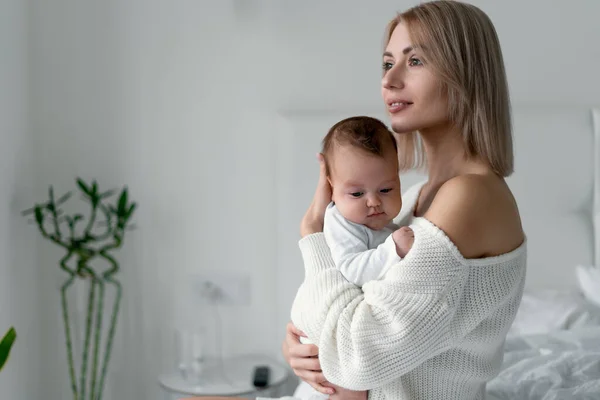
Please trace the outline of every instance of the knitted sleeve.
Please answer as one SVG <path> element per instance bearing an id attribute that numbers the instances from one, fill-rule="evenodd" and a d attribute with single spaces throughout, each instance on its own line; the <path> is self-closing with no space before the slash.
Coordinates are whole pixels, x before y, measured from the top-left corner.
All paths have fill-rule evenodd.
<path id="1" fill-rule="evenodd" d="M 322 233 L 309 235 L 299 242 L 306 270 L 305 279 L 298 291 L 292 307 L 292 319 L 319 348 L 319 358 L 324 375 L 332 383 L 353 390 L 367 390 L 380 387 L 400 377 L 429 359 L 453 346 L 456 341 L 456 335 L 450 323 L 455 313 L 467 272 L 464 261 L 456 247 L 442 231 L 423 218 L 417 218 L 411 226 L 415 235 L 414 245 L 405 258 L 390 269 L 383 280 L 367 282 L 362 289 L 348 282 L 335 267 Z"/>

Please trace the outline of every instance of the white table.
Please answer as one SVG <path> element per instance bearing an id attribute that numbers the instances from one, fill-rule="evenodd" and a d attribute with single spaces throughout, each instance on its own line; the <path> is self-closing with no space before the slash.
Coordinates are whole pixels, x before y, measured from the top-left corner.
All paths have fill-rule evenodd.
<path id="1" fill-rule="evenodd" d="M 177 370 L 170 373 L 161 374 L 157 380 L 165 393 L 165 400 L 177 400 L 183 397 L 196 396 L 214 396 L 237 397 L 278 397 L 280 387 L 285 381 L 288 375 L 287 369 L 279 363 L 268 357 L 260 355 L 246 355 L 224 359 L 221 364 L 218 359 L 207 359 L 203 365 L 203 371 L 197 381 L 188 381 Z M 253 386 L 253 377 L 254 367 L 263 365 L 268 366 L 270 371 L 268 386 L 264 388 L 258 389 Z"/>

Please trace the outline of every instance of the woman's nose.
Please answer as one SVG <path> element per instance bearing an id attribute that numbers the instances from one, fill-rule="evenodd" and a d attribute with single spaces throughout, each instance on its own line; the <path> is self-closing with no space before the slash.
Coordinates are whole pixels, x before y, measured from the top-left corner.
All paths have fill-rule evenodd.
<path id="1" fill-rule="evenodd" d="M 394 65 L 388 70 L 386 70 L 382 78 L 382 87 L 386 89 L 391 89 L 396 88 L 396 89 L 404 87 L 404 74 L 400 65 Z"/>

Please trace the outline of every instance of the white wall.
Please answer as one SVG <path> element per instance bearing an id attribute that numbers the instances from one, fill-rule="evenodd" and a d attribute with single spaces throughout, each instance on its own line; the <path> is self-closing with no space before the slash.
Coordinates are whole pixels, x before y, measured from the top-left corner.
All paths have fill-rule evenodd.
<path id="1" fill-rule="evenodd" d="M 104 188 L 128 184 L 133 198 L 140 203 L 135 219 L 139 229 L 127 235 L 125 248 L 119 253 L 125 297 L 111 368 L 109 399 L 157 397 L 155 375 L 169 366 L 176 320 L 198 318 L 211 325 L 214 316 L 186 296 L 189 273 L 206 270 L 235 270 L 252 271 L 252 305 L 226 309 L 222 316 L 227 329 L 223 344 L 227 353 L 254 351 L 276 354 L 281 336 L 270 319 L 274 312 L 274 256 L 268 244 L 274 240 L 273 190 L 273 132 L 264 128 L 260 94 L 253 91 L 253 69 L 246 68 L 242 60 L 258 56 L 240 42 L 252 40 L 252 35 L 237 31 L 231 2 L 163 1 L 94 2 L 64 1 L 34 2 L 32 13 L 32 105 L 36 143 L 37 187 L 42 188 L 53 182 L 62 192 L 73 188 L 73 177 L 96 178 Z M 66 278 L 54 264 L 44 271 L 44 286 L 41 292 L 45 312 L 49 315 L 44 327 L 52 344 L 45 352 L 44 364 L 65 365 L 64 342 L 59 310 L 58 285 Z M 50 399 L 68 398 L 67 369 L 59 367 L 44 372 L 43 383 Z M 45 242 L 41 247 L 42 258 L 55 262 L 62 254 Z M 263 316 L 265 324 L 255 323 L 257 316 Z"/>
<path id="2" fill-rule="evenodd" d="M 304 107 L 337 107 L 341 106 L 380 107 L 379 92 L 381 47 L 384 27 L 395 13 L 420 2 L 403 0 L 380 0 L 375 3 L 356 1 L 333 0 L 325 2 L 313 1 L 279 1 L 269 5 L 269 17 L 273 27 L 276 52 L 274 56 L 285 64 L 285 68 L 276 68 L 274 79 L 278 82 L 286 82 L 285 88 L 274 87 L 275 104 L 287 104 L 289 108 Z M 600 103 L 600 80 L 596 78 L 600 63 L 600 49 L 596 44 L 600 34 L 600 26 L 597 22 L 600 11 L 600 3 L 594 0 L 559 1 L 551 4 L 542 0 L 518 1 L 473 0 L 469 2 L 482 8 L 495 24 L 501 43 L 508 73 L 513 101 L 520 103 L 563 103 L 586 106 Z"/>
<path id="3" fill-rule="evenodd" d="M 0 290 L 0 338 L 12 325 L 17 330 L 17 340 L 12 349 L 10 358 L 0 374 L 0 397 L 10 399 L 39 399 L 40 355 L 40 329 L 41 306 L 38 294 L 40 266 L 36 262 L 36 244 L 33 229 L 19 213 L 26 207 L 24 200 L 30 198 L 33 175 L 31 160 L 32 144 L 28 120 L 28 90 L 27 3 L 20 0 L 8 0 L 0 3 L 0 120 L 0 194 Z"/>
<path id="4" fill-rule="evenodd" d="M 10 9 L 20 17 L 7 19 L 9 53 L 16 55 L 1 76 L 13 86 L 2 94 L 3 123 L 16 126 L 15 132 L 27 132 L 29 124 L 35 140 L 30 149 L 35 161 L 35 189 L 19 201 L 16 209 L 45 197 L 47 184 L 54 183 L 60 191 L 72 190 L 74 177 L 97 178 L 103 188 L 127 184 L 140 207 L 135 219 L 139 229 L 127 235 L 125 247 L 120 253 L 125 296 L 110 372 L 107 399 L 158 398 L 154 376 L 171 365 L 173 328 L 187 317 L 211 321 L 209 311 L 189 295 L 189 276 L 195 272 L 220 269 L 252 275 L 250 306 L 223 308 L 224 346 L 228 354 L 259 351 L 278 356 L 287 311 L 298 276 L 291 277 L 288 287 L 275 286 L 288 278 L 280 275 L 280 263 L 300 256 L 276 252 L 278 217 L 286 211 L 278 207 L 278 147 L 287 127 L 278 114 L 279 110 L 319 108 L 379 110 L 380 48 L 385 23 L 396 12 L 416 2 L 381 0 L 375 4 L 361 1 L 173 1 L 113 0 L 98 2 L 30 0 L 29 43 L 17 33 L 25 29 L 24 5 L 12 0 Z M 600 54 L 598 49 L 600 4 L 593 0 L 566 1 L 549 7 L 540 0 L 495 2 L 475 0 L 495 21 L 503 46 L 514 102 L 600 105 L 600 81 L 592 75 L 600 69 Z M 39 283 L 39 298 L 19 313 L 41 307 L 43 341 L 41 384 L 47 399 L 68 399 L 68 381 L 59 308 L 59 285 L 65 278 L 55 263 L 62 254 L 47 243 L 40 243 L 37 276 L 28 270 L 1 269 L 22 275 L 10 279 Z M 22 135 L 3 128 L 2 133 L 12 145 L 22 149 Z M 3 178 L 7 194 L 20 190 L 13 178 Z M 30 82 L 30 120 L 26 119 L 26 82 Z M 25 77 L 26 48 L 30 47 L 30 80 Z M 3 306 L 1 323 L 16 316 L 12 311 L 6 319 Z M 16 154 L 4 147 L 6 154 L 16 160 Z M 308 199 L 311 193 L 298 193 L 298 197 Z M 14 296 L 23 296 L 24 284 Z M 283 247 L 295 251 L 293 242 Z M 7 238 L 1 246 L 12 246 Z"/>

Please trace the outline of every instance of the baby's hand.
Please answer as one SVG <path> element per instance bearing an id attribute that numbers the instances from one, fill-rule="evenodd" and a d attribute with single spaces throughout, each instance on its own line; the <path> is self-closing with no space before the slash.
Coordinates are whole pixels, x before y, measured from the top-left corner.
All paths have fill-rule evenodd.
<path id="1" fill-rule="evenodd" d="M 396 245 L 396 250 L 399 257 L 404 258 L 411 248 L 414 242 L 414 233 L 412 229 L 406 226 L 404 226 L 393 232 L 392 237 Z"/>

